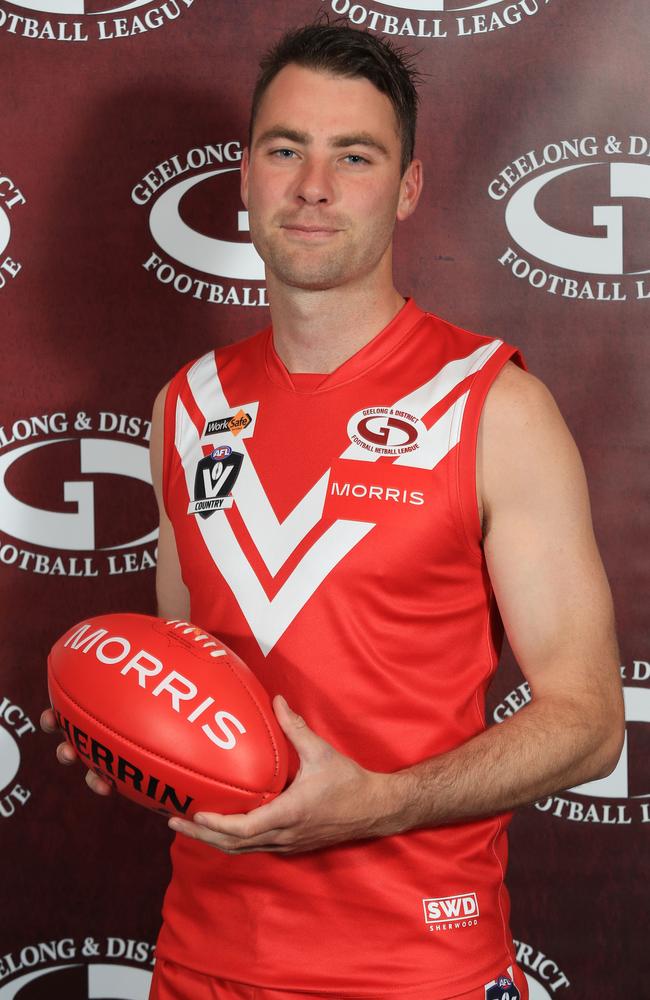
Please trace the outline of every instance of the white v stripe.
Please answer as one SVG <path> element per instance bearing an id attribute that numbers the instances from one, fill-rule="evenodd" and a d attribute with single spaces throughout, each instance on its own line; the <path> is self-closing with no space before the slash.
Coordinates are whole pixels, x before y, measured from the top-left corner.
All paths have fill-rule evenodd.
<path id="1" fill-rule="evenodd" d="M 197 517 L 196 522 L 211 557 L 233 593 L 263 653 L 267 655 L 331 571 L 376 526 L 372 523 L 339 519 L 313 543 L 272 600 L 268 598 L 225 515 L 218 513 L 206 519 Z M 326 471 L 283 521 L 279 520 L 266 494 L 241 437 L 220 433 L 218 442 L 226 441 L 244 453 L 245 458 L 233 491 L 237 507 L 255 546 L 271 575 L 275 576 L 300 543 L 322 518 L 331 469 Z M 479 348 L 467 357 L 450 362 L 430 380 L 393 404 L 395 409 L 403 409 L 421 418 L 446 396 L 465 378 L 479 370 L 501 345 L 501 341 L 493 341 Z M 420 437 L 418 450 L 396 458 L 395 464 L 432 469 L 459 443 L 467 391 Z M 239 400 L 230 403 L 225 397 L 212 351 L 196 362 L 188 372 L 188 383 L 196 402 L 205 418 L 225 416 Z M 195 468 L 203 455 L 200 436 L 179 397 L 177 401 L 175 443 L 182 460 L 189 497 L 193 497 Z M 351 443 L 340 457 L 364 461 L 376 461 L 378 457 Z"/>
<path id="2" fill-rule="evenodd" d="M 480 347 L 466 357 L 449 362 L 431 379 L 393 404 L 393 408 L 403 410 L 421 418 L 450 393 L 461 381 L 480 370 L 502 344 L 499 339 Z M 464 412 L 466 396 L 455 402 L 451 408 L 452 412 L 448 411 L 418 440 L 419 448 L 397 459 L 394 464 L 431 469 L 458 443 L 458 437 L 454 440 L 449 439 L 450 427 L 455 425 Z M 380 456 L 351 443 L 340 457 L 374 463 Z"/>
<path id="3" fill-rule="evenodd" d="M 216 565 L 232 591 L 264 655 L 267 655 L 329 573 L 375 525 L 372 523 L 338 520 L 320 537 L 303 557 L 274 598 L 269 599 L 244 553 L 226 517 L 218 513 L 207 519 L 196 518 L 207 549 Z M 182 457 L 189 497 L 193 495 L 193 470 L 201 456 L 200 439 L 195 427 L 179 397 L 177 402 L 176 425 L 176 445 Z M 324 479 L 325 488 L 329 477 L 329 470 Z M 247 529 L 251 527 L 250 521 L 246 519 Z M 321 502 L 319 517 L 323 514 Z"/>
<path id="4" fill-rule="evenodd" d="M 231 435 L 219 434 L 219 442 L 227 441 L 245 454 L 245 459 L 233 491 L 237 506 L 249 532 L 269 572 L 275 576 L 298 545 L 322 517 L 329 477 L 329 469 L 281 523 L 277 517 L 248 455 L 245 441 L 238 437 L 233 439 Z M 212 415 L 212 410 L 205 409 L 216 407 L 215 416 L 224 416 L 233 406 L 225 398 L 214 359 L 214 354 L 210 353 L 199 360 L 188 373 L 188 382 L 196 402 L 201 408 L 206 419 Z"/>

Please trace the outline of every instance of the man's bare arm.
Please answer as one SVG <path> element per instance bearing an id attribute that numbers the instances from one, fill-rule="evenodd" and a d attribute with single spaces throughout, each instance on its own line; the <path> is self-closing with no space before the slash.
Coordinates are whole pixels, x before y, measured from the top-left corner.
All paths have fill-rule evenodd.
<path id="1" fill-rule="evenodd" d="M 416 827 L 436 825 L 499 813 L 556 791 L 610 773 L 618 760 L 625 728 L 610 592 L 594 539 L 585 478 L 578 452 L 550 394 L 535 378 L 508 364 L 489 392 L 481 423 L 478 456 L 478 487 L 483 515 L 485 554 L 497 600 L 514 653 L 532 689 L 533 700 L 526 708 L 454 750 L 390 775 L 369 773 L 325 743 L 280 702 L 275 705 L 279 720 L 301 755 L 302 768 L 295 782 L 281 797 L 244 817 L 206 817 L 204 826 L 173 820 L 172 826 L 225 850 L 302 851 L 348 839 L 385 835 Z"/>

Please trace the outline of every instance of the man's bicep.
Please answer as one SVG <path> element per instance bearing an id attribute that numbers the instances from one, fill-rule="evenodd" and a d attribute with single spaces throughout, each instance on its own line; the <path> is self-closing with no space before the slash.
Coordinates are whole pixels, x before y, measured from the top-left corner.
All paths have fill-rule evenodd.
<path id="1" fill-rule="evenodd" d="M 156 577 L 156 590 L 158 614 L 164 617 L 189 618 L 190 612 L 190 604 L 189 593 L 183 581 L 173 528 L 165 509 L 162 484 L 164 453 L 164 416 L 165 402 L 168 386 L 165 386 L 157 396 L 153 410 L 150 454 L 151 464 L 152 480 L 159 510 L 159 531 L 158 554 Z"/>
<path id="2" fill-rule="evenodd" d="M 513 652 L 536 695 L 594 696 L 596 701 L 620 709 L 618 663 L 610 591 L 593 534 L 586 478 L 577 448 L 550 394 L 539 382 L 523 372 L 509 368 L 504 371 L 489 394 L 482 422 L 479 449 L 479 482 L 485 515 L 484 551 L 494 591 Z"/>

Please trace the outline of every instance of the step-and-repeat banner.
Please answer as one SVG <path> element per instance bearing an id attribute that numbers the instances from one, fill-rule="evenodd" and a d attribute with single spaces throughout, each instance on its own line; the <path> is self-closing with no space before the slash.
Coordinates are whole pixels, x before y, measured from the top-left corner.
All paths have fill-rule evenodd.
<path id="1" fill-rule="evenodd" d="M 397 284 L 421 305 L 465 327 L 507 339 L 522 348 L 531 369 L 551 387 L 580 446 L 589 475 L 596 530 L 616 599 L 628 741 L 612 776 L 557 794 L 520 811 L 512 826 L 509 880 L 519 961 L 529 977 L 532 1000 L 649 997 L 650 993 L 646 914 L 647 836 L 650 829 L 650 641 L 644 619 L 648 400 L 650 293 L 650 121 L 647 110 L 650 9 L 645 0 L 613 4 L 579 0 L 289 0 L 280 4 L 243 0 L 0 0 L 0 291 L 2 390 L 0 402 L 0 821 L 1 834 L 0 999 L 145 1000 L 168 865 L 169 834 L 164 819 L 116 798 L 102 800 L 88 793 L 79 768 L 64 770 L 54 762 L 54 740 L 37 732 L 38 715 L 47 701 L 45 659 L 53 640 L 83 616 L 115 610 L 154 611 L 156 516 L 148 469 L 151 406 L 157 391 L 182 363 L 210 348 L 250 335 L 268 321 L 262 264 L 251 245 L 238 193 L 238 175 L 257 54 L 288 28 L 326 12 L 409 47 L 424 75 L 418 149 L 427 171 L 422 205 L 397 234 Z M 526 705 L 530 691 L 508 653 L 490 696 L 490 720 L 497 724 Z"/>

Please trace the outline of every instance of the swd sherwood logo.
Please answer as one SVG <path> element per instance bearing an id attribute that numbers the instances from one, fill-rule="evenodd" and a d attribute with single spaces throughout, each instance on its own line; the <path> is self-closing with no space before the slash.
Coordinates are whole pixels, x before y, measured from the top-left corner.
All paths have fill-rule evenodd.
<path id="1" fill-rule="evenodd" d="M 148 445 L 151 421 L 106 410 L 93 413 L 84 411 L 41 413 L 0 425 L 0 572 L 19 570 L 49 577 L 95 577 L 136 572 L 156 568 L 157 521 L 149 468 Z"/>
<path id="2" fill-rule="evenodd" d="M 67 0 L 5 0 L 0 5 L 0 30 L 31 39 L 64 42 L 87 42 L 91 40 L 105 41 L 145 34 L 153 30 L 161 28 L 182 16 L 198 0 L 165 0 L 161 3 L 153 0 Z"/>
<path id="3" fill-rule="evenodd" d="M 375 0 L 371 3 L 358 3 L 353 0 L 321 0 L 335 15 L 347 17 L 353 24 L 380 34 L 423 39 L 444 39 L 454 37 L 466 37 L 498 32 L 517 25 L 536 14 L 550 4 L 551 0 L 458 0 Z"/>
<path id="4" fill-rule="evenodd" d="M 174 153 L 148 170 L 133 187 L 131 197 L 134 204 L 147 210 L 150 234 L 156 246 L 148 254 L 142 265 L 146 272 L 169 290 L 193 300 L 219 305 L 266 306 L 263 263 L 248 236 L 248 213 L 240 210 L 239 180 L 242 149 L 239 141 L 227 141 L 193 147 L 183 153 Z"/>
<path id="5" fill-rule="evenodd" d="M 626 735 L 622 752 L 616 768 L 608 777 L 577 786 L 557 795 L 550 796 L 536 803 L 534 808 L 552 818 L 572 822 L 624 826 L 650 822 L 650 771 L 647 754 L 650 717 L 650 661 L 634 660 L 631 666 L 623 665 L 621 669 L 624 685 Z M 500 723 L 530 702 L 531 692 L 528 682 L 524 682 L 506 696 L 493 712 L 494 721 Z"/>
<path id="6" fill-rule="evenodd" d="M 531 290 L 574 300 L 608 303 L 650 299 L 650 247 L 647 236 L 650 219 L 650 139 L 637 135 L 621 138 L 610 134 L 605 140 L 594 136 L 564 139 L 524 153 L 502 168 L 488 185 L 488 195 L 502 206 L 508 240 L 496 254 L 497 263 L 509 271 L 513 278 L 528 285 Z"/>
<path id="7" fill-rule="evenodd" d="M 0 1000 L 54 1000 L 59 997 L 68 1000 L 143 1000 L 147 1000 L 151 981 L 154 947 L 147 942 L 117 937 L 98 938 L 87 936 L 79 941 L 72 937 L 48 940 L 26 945 L 18 950 L 0 956 Z"/>

